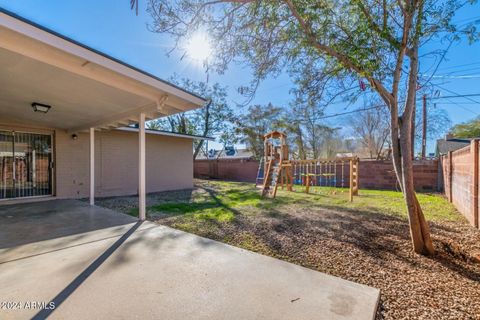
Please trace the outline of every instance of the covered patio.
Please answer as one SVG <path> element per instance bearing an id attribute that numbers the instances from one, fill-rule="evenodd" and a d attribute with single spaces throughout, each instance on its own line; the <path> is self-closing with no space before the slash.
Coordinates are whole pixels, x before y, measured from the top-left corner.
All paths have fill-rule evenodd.
<path id="1" fill-rule="evenodd" d="M 0 200 L 22 197 L 55 196 L 62 193 L 65 184 L 75 184 L 74 179 L 63 174 L 89 167 L 88 181 L 90 204 L 94 204 L 96 189 L 95 138 L 96 132 L 113 130 L 135 124 L 138 131 L 138 176 L 139 220 L 145 220 L 146 166 L 145 121 L 201 107 L 205 103 L 205 99 L 125 63 L 0 8 L 0 118 L 0 177 Z M 56 161 L 73 152 L 84 154 L 83 150 L 64 151 L 63 147 L 78 139 L 80 134 L 89 136 L 89 160 L 79 162 L 74 154 L 60 166 L 56 166 Z M 26 165 L 19 158 L 26 158 L 28 172 L 22 178 L 18 172 Z M 37 153 L 32 155 L 31 149 L 36 149 Z"/>
<path id="2" fill-rule="evenodd" d="M 135 218 L 75 200 L 52 200 L 42 202 L 4 206 L 0 214 L 0 293 L 3 301 L 45 303 L 47 308 L 18 309 L 0 310 L 1 319 L 43 319 L 48 316 L 54 319 L 105 319 L 109 318 L 172 319 L 352 319 L 374 319 L 380 290 L 330 276 L 292 264 L 149 222 L 138 222 Z M 55 308 L 48 308 L 50 302 L 54 302 Z M 47 234 L 41 230 L 51 230 Z"/>

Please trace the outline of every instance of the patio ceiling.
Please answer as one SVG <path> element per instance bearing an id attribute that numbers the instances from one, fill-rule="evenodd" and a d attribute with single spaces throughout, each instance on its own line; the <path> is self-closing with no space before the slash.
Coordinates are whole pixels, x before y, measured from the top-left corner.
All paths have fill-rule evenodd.
<path id="1" fill-rule="evenodd" d="M 64 129 L 70 132 L 85 131 L 92 127 L 99 129 L 110 129 L 124 126 L 138 121 L 139 113 L 145 113 L 147 120 L 197 108 L 203 104 L 206 100 L 96 51 L 4 11 L 0 10 L 0 119 L 8 121 L 52 128 Z M 33 112 L 31 105 L 34 101 L 53 106 L 47 114 Z"/>

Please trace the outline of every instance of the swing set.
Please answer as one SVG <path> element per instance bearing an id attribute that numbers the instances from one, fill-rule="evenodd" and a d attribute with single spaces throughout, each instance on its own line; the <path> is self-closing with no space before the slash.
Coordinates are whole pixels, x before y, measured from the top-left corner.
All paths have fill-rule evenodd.
<path id="1" fill-rule="evenodd" d="M 359 161 L 358 157 L 341 157 L 343 158 L 325 159 L 291 160 L 293 171 L 294 184 L 305 186 L 305 192 L 309 194 L 311 186 L 330 187 L 335 189 L 349 187 L 349 195 L 350 201 L 353 201 L 353 196 L 358 195 L 358 182 L 359 176 L 358 171 L 359 165 Z M 348 172 L 348 178 L 346 175 Z"/>
<path id="2" fill-rule="evenodd" d="M 288 191 L 293 191 L 293 185 L 301 185 L 305 187 L 305 192 L 309 194 L 311 186 L 317 186 L 337 188 L 338 187 L 345 188 L 347 184 L 349 188 L 349 200 L 353 202 L 353 196 L 358 195 L 359 181 L 359 161 L 358 157 L 346 157 L 331 159 L 290 160 L 288 146 L 286 143 L 287 136 L 282 132 L 274 131 L 264 135 L 264 156 L 261 160 L 257 176 L 256 184 L 262 186 L 262 195 L 275 198 L 279 183 L 283 190 L 284 185 Z M 348 183 L 345 175 L 348 170 Z"/>

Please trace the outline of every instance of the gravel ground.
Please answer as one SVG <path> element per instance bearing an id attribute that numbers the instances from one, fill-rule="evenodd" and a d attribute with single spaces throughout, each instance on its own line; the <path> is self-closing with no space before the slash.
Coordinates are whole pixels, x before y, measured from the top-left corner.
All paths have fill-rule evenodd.
<path id="1" fill-rule="evenodd" d="M 238 211 L 233 221 L 222 223 L 215 221 L 199 221 L 193 228 L 191 219 L 185 216 L 156 213 L 150 213 L 150 219 L 159 223 L 182 229 L 207 237 L 295 263 L 316 270 L 381 289 L 381 300 L 376 319 L 480 319 L 480 260 L 480 232 L 462 220 L 430 223 L 437 254 L 433 257 L 425 257 L 412 253 L 407 221 L 403 218 L 360 210 L 336 210 L 291 203 L 257 214 L 244 214 Z M 181 199 L 190 199 L 204 190 L 193 190 L 148 195 L 147 206 Z M 136 206 L 137 197 L 101 199 L 97 204 L 128 213 Z"/>

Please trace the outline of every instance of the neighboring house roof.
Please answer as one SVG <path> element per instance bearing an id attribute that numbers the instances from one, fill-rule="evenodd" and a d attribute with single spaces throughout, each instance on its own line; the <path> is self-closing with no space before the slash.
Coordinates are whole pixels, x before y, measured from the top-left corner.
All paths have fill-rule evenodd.
<path id="1" fill-rule="evenodd" d="M 342 153 L 337 153 L 336 156 L 337 158 L 348 157 L 353 157 L 354 155 L 354 153 L 350 152 L 344 152 Z"/>
<path id="2" fill-rule="evenodd" d="M 245 149 L 229 148 L 225 148 L 227 149 L 217 150 L 210 150 L 208 156 L 208 159 L 247 159 L 253 158 L 253 154 L 252 152 Z M 200 154 L 197 156 L 197 160 L 206 159 L 207 159 L 207 158 L 204 154 Z"/>
<path id="3" fill-rule="evenodd" d="M 148 134 L 177 137 L 182 138 L 187 138 L 195 140 L 206 140 L 213 141 L 216 139 L 212 137 L 211 137 L 195 135 L 179 133 L 171 132 L 163 130 L 159 130 L 147 129 L 146 128 L 145 133 Z M 123 128 L 118 128 L 115 130 L 133 132 L 138 132 L 139 130 L 138 128 L 132 127 L 125 127 Z"/>
<path id="4" fill-rule="evenodd" d="M 469 145 L 471 139 L 449 138 L 451 139 L 439 139 L 437 140 L 436 153 L 438 155 L 444 155 L 448 153 L 450 151 L 454 151 L 460 149 Z"/>

